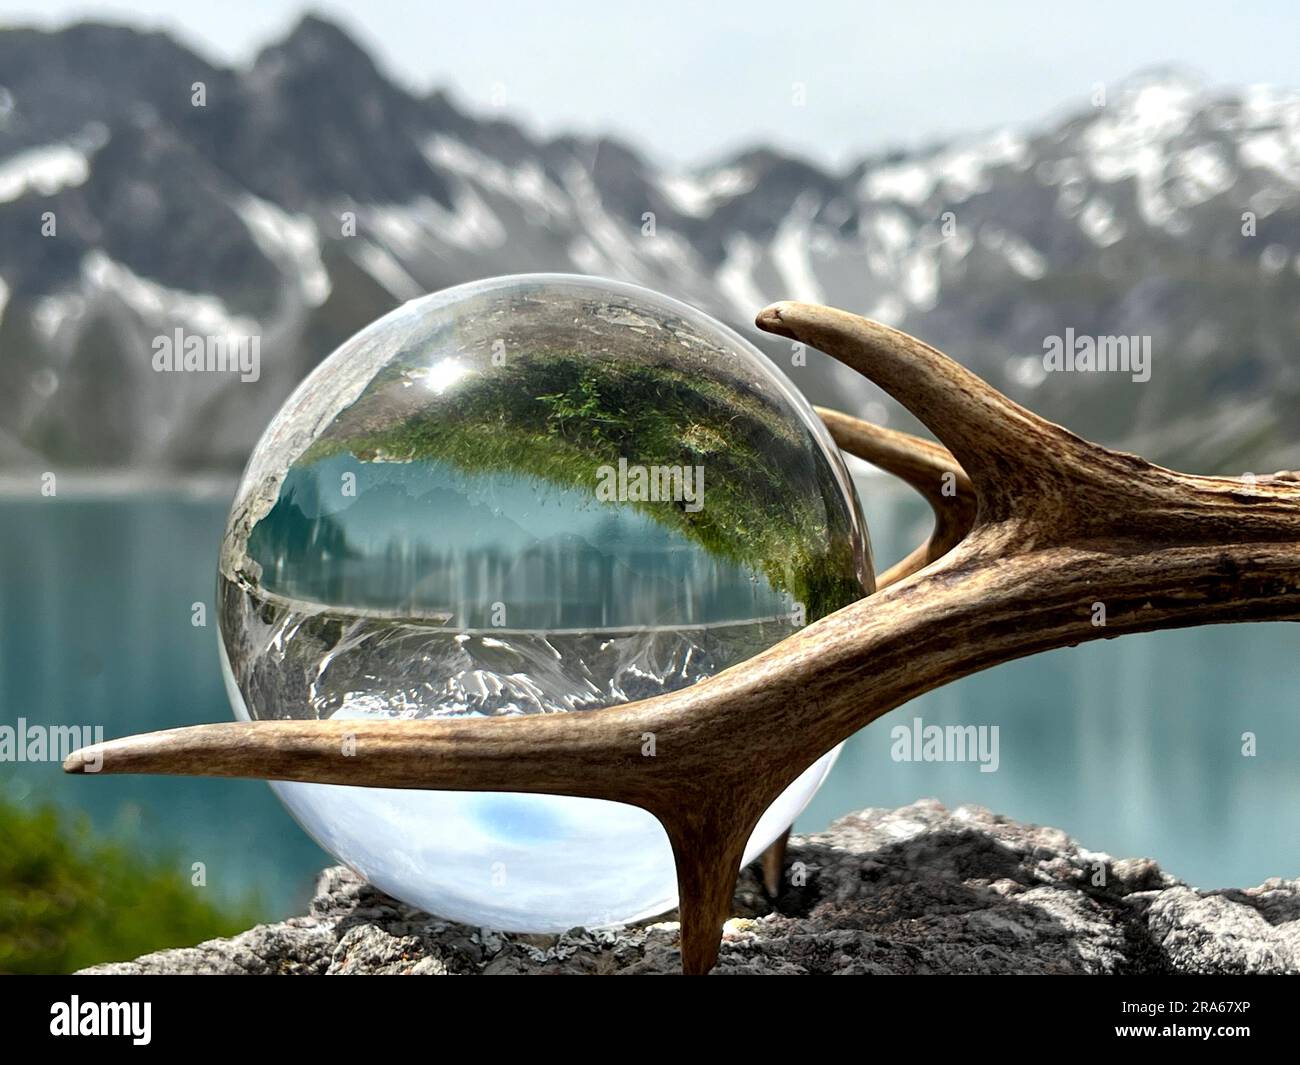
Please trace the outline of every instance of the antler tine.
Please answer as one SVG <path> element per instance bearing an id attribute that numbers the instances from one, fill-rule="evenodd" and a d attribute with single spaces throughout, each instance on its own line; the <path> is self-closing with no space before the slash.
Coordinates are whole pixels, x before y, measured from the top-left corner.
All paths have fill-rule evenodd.
<path id="1" fill-rule="evenodd" d="M 986 556 L 1072 541 L 1157 537 L 1164 544 L 1205 542 L 1212 539 L 1267 540 L 1275 535 L 1279 522 L 1292 519 L 1295 495 L 1284 475 L 1245 483 L 1235 478 L 1200 477 L 1165 469 L 1135 455 L 1115 451 L 1082 438 L 1020 406 L 949 357 L 906 333 L 844 311 L 786 300 L 763 309 L 755 319 L 760 328 L 816 346 L 880 385 L 926 424 L 950 450 L 970 479 L 977 500 L 976 532 L 966 538 L 965 551 Z M 875 438 L 868 445 L 884 455 L 888 449 Z M 898 474 L 916 484 L 907 471 Z"/>
<path id="2" fill-rule="evenodd" d="M 1024 509 L 1034 495 L 1023 490 L 1031 482 L 1042 488 L 1044 480 L 1066 480 L 1065 470 L 1082 466 L 1074 453 L 1094 446 L 1015 403 L 958 363 L 918 339 L 880 323 L 841 310 L 785 300 L 765 308 L 755 319 L 759 329 L 810 344 L 863 374 L 903 404 L 939 438 L 965 470 L 976 489 L 982 519 L 992 523 Z M 1035 455 L 1026 456 L 1026 442 L 1035 442 Z"/>
<path id="3" fill-rule="evenodd" d="M 927 500 L 935 517 L 935 527 L 929 540 L 876 578 L 877 589 L 884 588 L 908 576 L 944 555 L 965 537 L 973 525 L 976 512 L 976 496 L 971 481 L 953 455 L 940 445 L 911 435 L 875 425 L 836 411 L 818 407 L 816 412 L 842 450 L 871 463 L 906 482 Z"/>

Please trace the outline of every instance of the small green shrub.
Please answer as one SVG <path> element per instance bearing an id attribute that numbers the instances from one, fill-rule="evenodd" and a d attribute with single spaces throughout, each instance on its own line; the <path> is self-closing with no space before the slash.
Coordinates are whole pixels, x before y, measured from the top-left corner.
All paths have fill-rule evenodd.
<path id="1" fill-rule="evenodd" d="M 0 797 L 0 973 L 65 973 L 99 962 L 130 959 L 152 950 L 188 945 L 243 930 L 258 921 L 257 907 L 250 901 L 224 909 L 205 898 L 176 867 L 163 859 L 143 857 L 119 843 L 96 839 L 86 817 L 70 816 L 48 805 L 30 810 Z"/>

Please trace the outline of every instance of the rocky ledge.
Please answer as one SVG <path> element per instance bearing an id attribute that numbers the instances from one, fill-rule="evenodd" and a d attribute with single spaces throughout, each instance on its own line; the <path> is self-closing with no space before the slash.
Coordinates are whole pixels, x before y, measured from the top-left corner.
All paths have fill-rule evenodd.
<path id="1" fill-rule="evenodd" d="M 897 973 L 1300 973 L 1300 880 L 1270 879 L 1258 888 L 1199 891 L 1168 875 L 1148 859 L 1117 859 L 1084 849 L 1060 830 L 1024 825 L 969 805 L 950 811 L 930 800 L 893 810 L 869 809 L 840 819 L 825 832 L 791 839 L 791 877 L 775 907 L 768 903 L 754 868 L 743 872 L 716 971 L 731 974 Z M 395 901 L 340 867 L 322 873 L 309 915 L 254 928 L 237 936 L 84 970 L 89 973 L 366 974 L 665 973 L 679 972 L 676 923 L 668 920 L 612 931 L 575 930 L 559 936 L 497 934 L 440 921 Z"/>

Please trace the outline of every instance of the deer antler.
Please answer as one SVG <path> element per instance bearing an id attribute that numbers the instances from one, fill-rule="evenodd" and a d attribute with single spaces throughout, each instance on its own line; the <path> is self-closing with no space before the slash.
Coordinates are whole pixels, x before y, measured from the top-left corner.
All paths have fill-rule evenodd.
<path id="1" fill-rule="evenodd" d="M 737 666 L 687 689 L 645 701 L 576 714 L 469 721 L 271 721 L 206 725 L 110 741 L 75 753 L 64 768 L 79 773 L 102 757 L 102 771 L 269 778 L 369 786 L 558 793 L 621 801 L 645 808 L 663 822 L 678 868 L 683 969 L 704 973 L 714 964 L 745 844 L 763 811 L 804 768 L 876 717 L 943 683 L 1018 657 L 1105 636 L 1214 622 L 1300 620 L 1300 483 L 1278 476 L 1254 482 L 1180 474 L 1089 443 L 1024 409 L 942 354 L 906 334 L 841 311 L 786 301 L 760 312 L 758 326 L 820 348 L 878 383 L 918 417 L 952 452 L 839 415 L 824 414 L 840 446 L 873 459 L 922 488 L 937 509 L 936 533 L 924 550 L 887 574 L 894 582 Z M 657 757 L 640 756 L 645 733 L 655 734 Z M 935 489 L 946 473 L 957 494 Z"/>

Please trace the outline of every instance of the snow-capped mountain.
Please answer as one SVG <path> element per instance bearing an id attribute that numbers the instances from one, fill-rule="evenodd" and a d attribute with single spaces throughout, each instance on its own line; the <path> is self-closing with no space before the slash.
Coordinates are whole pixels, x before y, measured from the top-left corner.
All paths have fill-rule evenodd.
<path id="1" fill-rule="evenodd" d="M 344 337 L 405 299 L 478 276 L 535 271 L 585 272 L 632 280 L 689 300 L 754 337 L 813 400 L 907 427 L 914 423 L 876 390 L 814 352 L 805 366 L 791 365 L 789 346 L 752 330 L 753 313 L 775 298 L 827 301 L 895 324 L 944 349 L 1019 399 L 1079 432 L 1184 468 L 1225 472 L 1300 467 L 1300 94 L 1260 88 L 1213 92 L 1177 71 L 1143 74 L 1032 128 L 998 131 L 928 150 L 869 158 L 840 174 L 762 147 L 689 174 L 662 172 L 633 147 L 605 138 L 538 139 L 510 121 L 468 114 L 441 93 L 419 98 L 394 85 L 340 28 L 310 16 L 243 70 L 216 68 L 164 35 L 88 23 L 53 32 L 0 30 L 0 466 L 29 469 L 113 466 L 162 471 L 236 468 L 291 387 Z M 155 373 L 152 342 L 179 329 L 190 334 L 260 336 L 261 376 Z M 1150 338 L 1150 380 L 1123 373 L 1046 372 L 1045 341 L 1069 336 Z"/>

